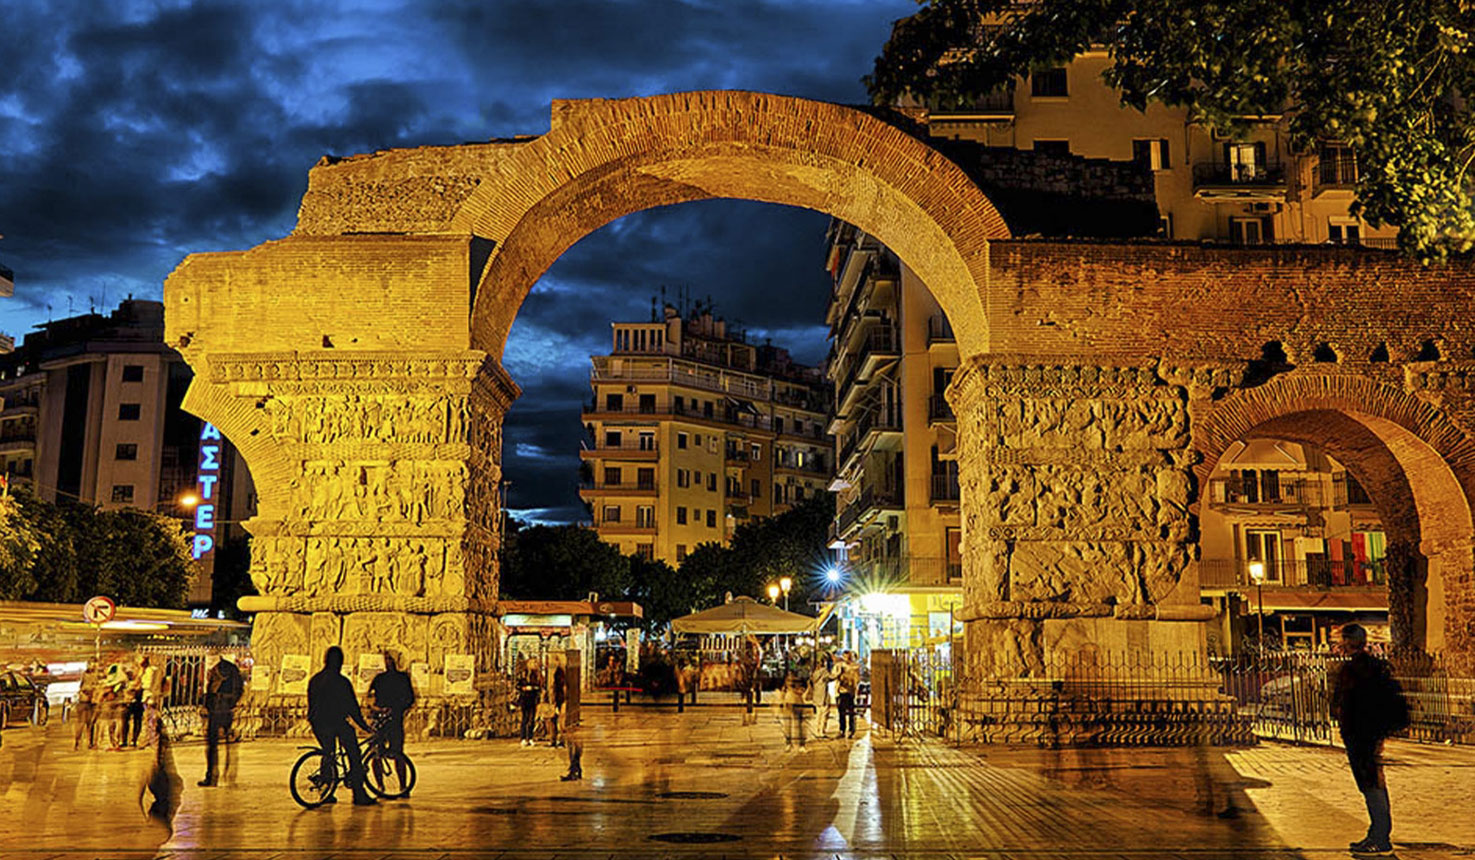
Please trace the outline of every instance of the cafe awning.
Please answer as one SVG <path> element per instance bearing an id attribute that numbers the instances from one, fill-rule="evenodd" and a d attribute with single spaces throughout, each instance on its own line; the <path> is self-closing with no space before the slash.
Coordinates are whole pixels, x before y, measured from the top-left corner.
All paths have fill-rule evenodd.
<path id="1" fill-rule="evenodd" d="M 677 633 L 742 635 L 747 634 L 796 634 L 813 632 L 817 627 L 821 619 L 786 611 L 777 607 L 760 603 L 750 597 L 736 597 L 725 604 L 672 620 L 672 628 Z"/>

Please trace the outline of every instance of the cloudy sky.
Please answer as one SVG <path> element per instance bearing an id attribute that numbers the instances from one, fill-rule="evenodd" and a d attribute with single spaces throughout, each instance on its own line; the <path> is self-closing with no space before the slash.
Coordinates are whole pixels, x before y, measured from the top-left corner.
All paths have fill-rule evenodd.
<path id="1" fill-rule="evenodd" d="M 16 296 L 0 302 L 0 330 L 18 337 L 46 319 L 112 307 L 128 295 L 158 299 L 166 274 L 189 252 L 248 248 L 291 231 L 309 167 L 323 155 L 544 133 L 552 98 L 619 97 L 698 89 L 751 89 L 843 102 L 864 102 L 861 80 L 896 19 L 916 9 L 912 0 L 492 0 L 457 2 L 135 2 L 128 0 L 5 0 L 0 12 L 0 263 L 16 271 Z M 709 201 L 631 215 L 582 240 L 549 271 L 524 305 L 508 343 L 505 365 L 526 391 L 507 420 L 505 457 L 513 507 L 533 519 L 564 522 L 584 516 L 576 495 L 579 406 L 588 397 L 588 354 L 608 350 L 610 319 L 644 319 L 660 286 L 714 299 L 727 317 L 815 362 L 826 349 L 821 321 L 828 284 L 822 268 L 825 215 L 741 201 Z"/>

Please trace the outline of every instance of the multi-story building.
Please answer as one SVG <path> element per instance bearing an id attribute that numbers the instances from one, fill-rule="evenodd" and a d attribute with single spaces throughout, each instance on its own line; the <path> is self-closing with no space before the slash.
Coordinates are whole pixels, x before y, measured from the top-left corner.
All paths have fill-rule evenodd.
<path id="1" fill-rule="evenodd" d="M 893 647 L 949 630 L 949 609 L 960 603 L 962 571 L 958 473 L 954 455 L 956 424 L 943 393 L 959 363 L 956 342 L 939 305 L 915 274 L 874 238 L 841 221 L 831 225 L 829 266 L 834 286 L 827 314 L 833 345 L 827 371 L 836 392 L 831 429 L 837 444 L 836 472 L 837 516 L 832 546 L 842 551 L 849 576 L 861 578 L 862 589 L 891 594 L 888 600 L 873 599 L 850 614 L 871 630 L 870 642 Z"/>
<path id="2" fill-rule="evenodd" d="M 128 299 L 108 316 L 92 313 L 46 323 L 26 336 L 21 346 L 0 356 L 0 469 L 14 485 L 27 484 L 38 497 L 54 502 L 75 501 L 107 508 L 132 507 L 178 516 L 193 530 L 197 515 L 180 500 L 199 495 L 198 469 L 202 422 L 180 408 L 193 374 L 178 353 L 163 342 L 163 303 Z M 227 442 L 210 489 L 216 493 L 208 520 L 220 539 L 244 537 L 237 524 L 254 509 L 254 492 L 244 463 Z M 206 553 L 201 575 L 190 595 L 191 603 L 210 603 L 210 559 Z"/>
<path id="3" fill-rule="evenodd" d="M 639 554 L 677 565 L 699 544 L 728 542 L 737 526 L 750 518 L 772 516 L 826 488 L 833 471 L 833 444 L 825 429 L 829 394 L 821 371 L 794 363 L 784 349 L 752 344 L 705 308 L 687 315 L 668 305 L 659 317 L 643 323 L 614 323 L 611 354 L 591 357 L 593 400 L 584 410 L 586 433 L 581 491 L 600 537 L 627 554 Z"/>
<path id="4" fill-rule="evenodd" d="M 1214 644 L 1223 653 L 1234 651 L 1243 640 L 1257 640 L 1263 627 L 1267 645 L 1294 648 L 1323 648 L 1336 639 L 1331 633 L 1340 625 L 1356 619 L 1385 642 L 1388 630 L 1388 598 L 1384 559 L 1387 551 L 1382 522 L 1373 502 L 1346 467 L 1315 446 L 1269 439 L 1253 439 L 1233 444 L 1212 473 L 1200 514 L 1202 595 L 1220 609 Z"/>
<path id="5" fill-rule="evenodd" d="M 932 137 L 973 141 L 992 146 L 1124 161 L 1134 159 L 1153 170 L 1164 238 L 1251 244 L 1270 243 L 1341 243 L 1393 248 L 1397 230 L 1372 228 L 1349 213 L 1359 166 L 1350 147 L 1328 140 L 1311 151 L 1297 151 L 1289 139 L 1287 118 L 1275 114 L 1242 117 L 1248 132 L 1242 139 L 1223 138 L 1190 121 L 1186 109 L 1151 103 L 1144 112 L 1121 106 L 1119 94 L 1101 79 L 1111 60 L 1104 50 L 1093 50 L 1079 56 L 1066 66 L 1041 71 L 1014 82 L 964 108 L 931 109 L 914 104 L 903 108 L 926 126 Z"/>

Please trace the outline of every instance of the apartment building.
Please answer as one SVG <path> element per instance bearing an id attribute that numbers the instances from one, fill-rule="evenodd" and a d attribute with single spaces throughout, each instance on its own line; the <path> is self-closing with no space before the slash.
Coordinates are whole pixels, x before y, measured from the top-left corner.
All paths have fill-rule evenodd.
<path id="1" fill-rule="evenodd" d="M 923 283 L 875 238 L 838 220 L 831 225 L 828 266 L 834 286 L 826 317 L 833 343 L 827 370 L 835 392 L 831 430 L 837 445 L 836 471 L 837 515 L 831 546 L 841 553 L 848 576 L 858 579 L 862 590 L 886 594 L 842 609 L 849 631 L 867 631 L 858 647 L 900 647 L 949 631 L 951 610 L 960 605 L 962 571 L 958 473 L 955 456 L 956 423 L 943 394 L 960 360 L 949 322 Z"/>
<path id="2" fill-rule="evenodd" d="M 1273 243 L 1340 243 L 1395 248 L 1397 230 L 1371 227 L 1348 213 L 1359 168 L 1351 148 L 1330 140 L 1305 153 L 1291 145 L 1286 123 L 1280 115 L 1243 117 L 1249 131 L 1243 140 L 1221 137 L 1189 121 L 1186 110 L 1153 103 L 1144 111 L 1121 107 L 1118 92 L 1105 84 L 1101 76 L 1110 63 L 1106 52 L 1092 50 L 1063 67 L 1045 70 L 1014 82 L 963 108 L 932 109 L 914 104 L 902 108 L 923 124 L 932 137 L 972 141 L 991 146 L 1123 161 L 1135 160 L 1149 167 L 1154 175 L 1163 238 L 1246 244 Z"/>
<path id="3" fill-rule="evenodd" d="M 163 303 L 129 298 L 107 315 L 91 313 L 46 323 L 26 336 L 21 346 L 0 354 L 0 467 L 12 486 L 27 485 L 37 496 L 51 502 L 75 501 L 107 508 L 133 507 L 180 517 L 193 532 L 196 512 L 179 500 L 199 492 L 199 453 L 204 424 L 180 407 L 193 374 L 178 353 L 163 342 Z M 254 490 L 243 461 L 226 440 L 211 487 L 220 489 L 209 514 L 211 542 L 245 538 L 238 524 L 254 511 Z M 213 557 L 202 552 L 201 573 L 192 587 L 191 604 L 209 604 Z"/>
<path id="4" fill-rule="evenodd" d="M 1267 643 L 1292 648 L 1320 649 L 1336 643 L 1335 628 L 1352 620 L 1365 624 L 1376 638 L 1386 640 L 1388 631 L 1387 548 L 1381 518 L 1365 490 L 1344 466 L 1317 447 L 1271 439 L 1253 439 L 1233 444 L 1212 474 L 1200 514 L 1202 596 L 1221 611 L 1211 642 L 1223 653 L 1233 652 L 1245 639 L 1257 639 L 1262 625 Z"/>
<path id="5" fill-rule="evenodd" d="M 676 565 L 702 543 L 727 543 L 738 526 L 751 518 L 776 515 L 826 488 L 833 472 L 833 444 L 826 430 L 828 390 L 822 371 L 796 364 L 782 348 L 753 344 L 703 306 L 685 315 L 669 304 L 648 323 L 612 323 L 612 349 L 608 355 L 591 356 L 593 401 L 582 411 L 586 430 L 580 491 L 600 536 L 626 554 L 640 554 Z"/>

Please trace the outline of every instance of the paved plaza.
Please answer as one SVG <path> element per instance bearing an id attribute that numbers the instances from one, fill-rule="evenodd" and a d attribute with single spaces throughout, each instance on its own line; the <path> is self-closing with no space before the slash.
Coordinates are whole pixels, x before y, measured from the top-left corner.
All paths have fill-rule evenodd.
<path id="1" fill-rule="evenodd" d="M 171 838 L 146 824 L 138 811 L 138 779 L 149 752 L 72 751 L 64 729 L 6 731 L 0 760 L 0 858 L 162 856 L 187 858 L 590 857 L 792 857 L 1187 858 L 1346 856 L 1346 843 L 1365 829 L 1361 804 L 1338 750 L 1268 744 L 1245 750 L 1122 750 L 954 749 L 941 743 L 863 734 L 855 740 L 815 740 L 804 750 L 785 751 L 775 711 L 767 709 L 755 726 L 743 726 L 738 708 L 706 706 L 680 713 L 648 707 L 586 711 L 585 781 L 562 783 L 563 750 L 519 747 L 515 740 L 443 741 L 409 745 L 421 775 L 413 798 L 357 809 L 347 803 L 304 811 L 288 795 L 286 775 L 303 741 L 276 739 L 236 744 L 232 784 L 197 789 L 205 751 L 200 743 L 175 745 L 175 761 L 186 786 Z M 1475 854 L 1475 750 L 1397 743 L 1389 767 L 1398 855 L 1409 860 Z"/>

